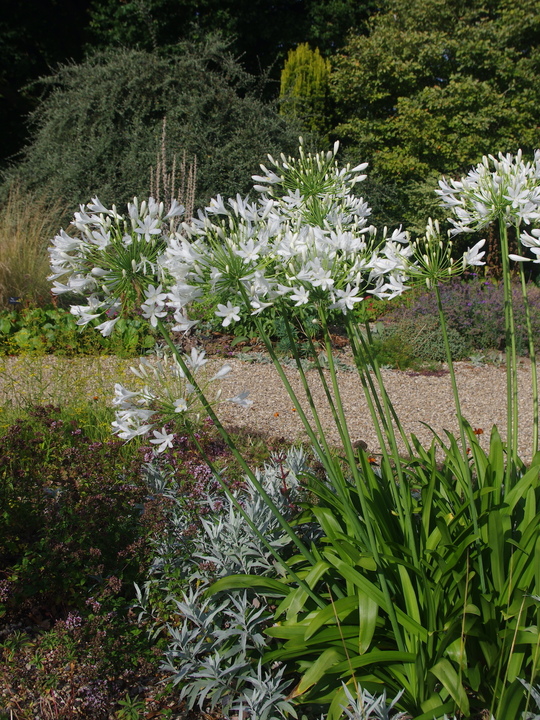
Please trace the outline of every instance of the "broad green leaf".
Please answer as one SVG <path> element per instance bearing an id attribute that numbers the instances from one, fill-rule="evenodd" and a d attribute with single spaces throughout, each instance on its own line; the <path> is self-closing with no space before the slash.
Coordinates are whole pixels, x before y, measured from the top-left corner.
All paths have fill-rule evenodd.
<path id="1" fill-rule="evenodd" d="M 407 652 L 395 650 L 373 650 L 364 654 L 349 658 L 337 664 L 331 669 L 331 673 L 346 673 L 353 670 L 370 665 L 382 666 L 389 663 L 413 663 L 416 658 L 416 653 Z"/>
<path id="2" fill-rule="evenodd" d="M 388 613 L 388 609 L 386 600 L 381 590 L 374 584 L 354 569 L 326 550 L 324 555 L 344 577 L 358 587 L 371 598 L 371 600 Z M 399 608 L 395 607 L 396 616 L 401 625 L 411 633 L 418 636 L 423 642 L 427 641 L 428 634 L 425 628 L 420 625 Z"/>
<path id="3" fill-rule="evenodd" d="M 347 707 L 348 703 L 346 694 L 342 686 L 336 689 L 335 694 L 330 705 L 327 715 L 327 720 L 338 720 L 343 717 L 343 711 L 342 707 Z M 354 697 L 354 690 L 353 695 Z"/>
<path id="4" fill-rule="evenodd" d="M 291 588 L 280 581 L 262 576 L 246 575 L 239 574 L 228 576 L 221 578 L 210 586 L 206 592 L 209 596 L 225 590 L 238 589 L 246 589 L 255 588 L 268 591 L 280 595 L 286 595 L 291 592 Z"/>
<path id="5" fill-rule="evenodd" d="M 508 511 L 511 512 L 519 501 L 525 496 L 530 486 L 538 487 L 538 480 L 540 469 L 536 466 L 530 468 L 509 492 L 505 495 L 505 501 L 508 506 Z"/>
<path id="6" fill-rule="evenodd" d="M 489 514 L 488 523 L 488 543 L 490 551 L 490 560 L 492 576 L 495 588 L 498 593 L 502 591 L 506 578 L 504 556 L 504 537 L 501 514 L 494 507 Z"/>
<path id="7" fill-rule="evenodd" d="M 340 622 L 358 607 L 358 597 L 352 596 L 338 599 L 323 609 L 316 611 L 315 615 L 313 619 L 306 629 L 304 635 L 304 639 L 307 640 L 321 627 L 326 624 L 336 622 L 336 618 Z"/>
<path id="8" fill-rule="evenodd" d="M 327 672 L 331 668 L 342 660 L 344 653 L 340 652 L 333 648 L 324 651 L 311 666 L 301 679 L 299 684 L 293 690 L 289 697 L 295 698 L 305 693 L 311 687 L 319 681 Z"/>
<path id="9" fill-rule="evenodd" d="M 401 564 L 399 564 L 398 569 L 401 581 L 403 595 L 408 614 L 418 623 L 421 624 L 421 618 L 416 595 L 409 575 L 405 567 Z"/>
<path id="10" fill-rule="evenodd" d="M 469 703 L 467 695 L 454 668 L 448 659 L 442 658 L 430 670 L 442 684 L 456 703 L 461 712 L 466 716 L 469 714 Z"/>
<path id="11" fill-rule="evenodd" d="M 303 609 L 308 596 L 307 591 L 300 587 L 295 589 L 290 589 L 290 594 L 280 605 L 277 609 L 275 616 L 278 617 L 287 609 L 287 619 L 294 617 Z M 313 589 L 330 567 L 325 561 L 318 561 L 313 566 L 303 579 L 310 589 Z"/>
<path id="12" fill-rule="evenodd" d="M 379 605 L 366 593 L 359 589 L 357 590 L 358 600 L 359 630 L 358 637 L 358 653 L 362 654 L 367 651 L 371 644 L 377 623 Z"/>

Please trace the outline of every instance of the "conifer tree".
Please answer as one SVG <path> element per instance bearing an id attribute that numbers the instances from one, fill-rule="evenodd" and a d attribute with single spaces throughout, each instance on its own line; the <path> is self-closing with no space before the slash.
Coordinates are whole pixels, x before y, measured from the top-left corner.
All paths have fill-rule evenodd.
<path id="1" fill-rule="evenodd" d="M 304 124 L 307 129 L 324 134 L 328 128 L 328 82 L 330 71 L 330 61 L 322 57 L 318 48 L 312 50 L 307 43 L 299 44 L 296 49 L 289 51 L 288 56 L 281 74 L 281 86 L 280 90 L 281 114 L 298 119 Z"/>

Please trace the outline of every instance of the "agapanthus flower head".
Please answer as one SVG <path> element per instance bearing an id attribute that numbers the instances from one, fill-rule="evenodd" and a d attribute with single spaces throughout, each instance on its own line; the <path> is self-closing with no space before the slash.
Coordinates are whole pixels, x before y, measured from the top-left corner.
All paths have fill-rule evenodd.
<path id="1" fill-rule="evenodd" d="M 451 211 L 453 216 L 449 218 L 454 227 L 451 233 L 473 232 L 484 228 L 492 221 L 502 221 L 509 225 L 529 224 L 540 217 L 540 151 L 536 150 L 533 162 L 525 162 L 520 149 L 516 155 L 499 153 L 498 158 L 492 155 L 484 156 L 481 162 L 460 180 L 442 179 L 436 192 L 440 197 L 443 205 Z"/>
<path id="2" fill-rule="evenodd" d="M 169 295 L 162 289 L 167 275 L 160 260 L 168 243 L 171 230 L 171 221 L 184 211 L 175 200 L 166 214 L 164 206 L 151 198 L 140 203 L 136 197 L 129 205 L 126 217 L 120 214 L 115 206 L 108 210 L 96 197 L 83 207 L 75 215 L 72 225 L 78 233 L 74 238 L 62 230 L 53 240 L 49 249 L 52 273 L 49 279 L 54 281 L 53 290 L 55 294 L 71 292 L 90 296 L 88 306 L 80 305 L 72 310 L 78 317 L 78 324 L 83 325 L 95 320 L 113 307 L 121 311 L 142 307 L 143 313 L 155 327 L 158 319 L 166 314 L 165 305 Z M 118 318 L 108 318 L 96 325 L 105 336 L 111 333 Z"/>
<path id="3" fill-rule="evenodd" d="M 173 277 L 190 288 L 204 287 L 219 297 L 216 314 L 226 328 L 239 321 L 246 314 L 259 315 L 276 306 L 290 313 L 301 313 L 307 304 L 350 312 L 368 292 L 381 297 L 393 297 L 405 291 L 410 252 L 408 237 L 401 229 L 378 237 L 375 228 L 367 223 L 371 212 L 367 203 L 355 194 L 357 184 L 364 179 L 366 164 L 341 168 L 336 161 L 337 145 L 327 153 L 308 154 L 301 143 L 298 158 L 281 156 L 280 160 L 269 159 L 272 171 L 262 166 L 264 174 L 255 178 L 260 195 L 257 202 L 237 197 L 226 201 L 218 197 L 190 223 L 183 226 L 183 237 L 172 240 L 165 254 L 164 266 Z"/>
<path id="4" fill-rule="evenodd" d="M 118 382 L 115 386 L 115 396 L 112 403 L 116 408 L 112 431 L 121 438 L 128 441 L 134 437 L 153 433 L 153 438 L 149 441 L 156 446 L 155 451 L 160 453 L 173 446 L 174 432 L 164 429 L 168 427 L 181 428 L 198 421 L 204 411 L 195 387 L 185 376 L 188 371 L 196 378 L 198 385 L 212 404 L 216 404 L 221 401 L 221 389 L 217 388 L 212 397 L 208 386 L 226 377 L 232 369 L 227 363 L 211 377 L 205 376 L 203 369 L 207 362 L 204 351 L 193 348 L 190 354 L 185 354 L 183 360 L 187 368 L 186 373 L 176 358 L 163 353 L 161 357 L 153 359 L 142 358 L 137 366 L 129 369 L 139 381 L 138 389 L 128 389 Z M 241 406 L 248 407 L 248 402 L 238 402 Z"/>

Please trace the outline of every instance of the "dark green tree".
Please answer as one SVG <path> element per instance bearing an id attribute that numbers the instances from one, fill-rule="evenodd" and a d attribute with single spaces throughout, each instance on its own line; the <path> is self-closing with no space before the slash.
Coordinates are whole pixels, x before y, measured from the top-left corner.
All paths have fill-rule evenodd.
<path id="1" fill-rule="evenodd" d="M 232 48 L 249 71 L 255 73 L 274 64 L 273 77 L 279 79 L 279 72 L 288 50 L 305 41 L 318 46 L 323 54 L 329 54 L 342 45 L 349 30 L 362 26 L 376 6 L 375 0 L 244 0 L 123 0 L 92 0 L 90 12 L 89 42 L 94 46 L 124 45 L 148 50 L 173 45 L 182 39 L 199 39 L 209 32 L 220 31 L 233 40 Z"/>
<path id="2" fill-rule="evenodd" d="M 393 221 L 405 216 L 409 223 L 422 224 L 426 213 L 436 211 L 431 191 L 441 173 L 456 174 L 465 171 L 485 154 L 522 149 L 529 152 L 540 145 L 538 110 L 540 103 L 540 6 L 536 0 L 524 0 L 519 6 L 506 0 L 389 0 L 385 12 L 371 18 L 368 35 L 352 35 L 341 53 L 334 60 L 331 87 L 339 119 L 335 132 L 353 156 L 370 161 L 372 168 L 372 182 L 385 217 Z"/>
<path id="3" fill-rule="evenodd" d="M 231 58 L 222 42 L 214 38 L 201 45 L 185 44 L 169 57 L 133 50 L 110 50 L 99 53 L 80 64 L 63 65 L 53 76 L 42 80 L 47 94 L 32 116 L 33 129 L 32 140 L 25 150 L 22 161 L 8 172 L 7 181 L 19 178 L 30 190 L 41 189 L 67 203 L 70 208 L 97 194 L 104 203 L 123 203 L 134 195 L 148 194 L 150 169 L 155 163 L 161 140 L 162 120 L 167 117 L 167 140 L 169 154 L 186 151 L 188 158 L 198 156 L 197 200 L 200 205 L 217 193 L 233 195 L 251 188 L 251 177 L 268 153 L 291 152 L 298 144 L 298 131 L 293 125 L 257 97 L 255 81 Z"/>

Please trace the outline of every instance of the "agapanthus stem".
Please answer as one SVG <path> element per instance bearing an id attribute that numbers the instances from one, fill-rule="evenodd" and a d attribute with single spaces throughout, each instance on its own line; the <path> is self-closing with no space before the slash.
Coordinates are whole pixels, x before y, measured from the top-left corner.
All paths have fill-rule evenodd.
<path id="1" fill-rule="evenodd" d="M 291 325 L 285 313 L 282 317 L 284 322 L 291 350 L 293 354 L 305 394 L 311 409 L 317 428 L 321 442 L 326 453 L 330 456 L 330 449 L 326 440 L 326 435 L 320 421 L 309 385 L 302 364 L 293 335 Z M 336 409 L 325 378 L 317 358 L 314 354 L 316 367 L 331 410 L 336 427 L 341 436 L 341 429 Z M 313 345 L 308 335 L 306 334 L 312 350 L 314 352 Z"/>
<path id="2" fill-rule="evenodd" d="M 520 263 L 520 272 L 522 291 L 525 309 L 525 314 L 529 348 L 529 355 L 531 367 L 531 377 L 533 396 L 533 444 L 532 453 L 533 457 L 538 451 L 539 435 L 539 414 L 538 391 L 538 376 L 536 362 L 535 348 L 534 339 L 526 281 L 523 263 Z"/>
<path id="3" fill-rule="evenodd" d="M 507 480 L 507 490 L 510 490 L 510 480 L 513 474 L 512 469 L 516 467 L 518 458 L 517 454 L 518 442 L 518 397 L 516 341 L 513 308 L 512 288 L 509 261 L 509 248 L 507 227 L 505 221 L 502 217 L 499 222 L 503 275 L 505 318 L 506 351 L 507 371 L 507 449 L 508 459 L 506 476 Z"/>
<path id="4" fill-rule="evenodd" d="M 184 373 L 188 381 L 192 384 L 201 403 L 233 455 L 263 498 L 282 527 L 304 557 L 311 563 L 315 562 L 314 557 L 298 537 L 262 486 L 236 447 L 235 443 L 218 418 L 210 403 L 199 386 L 194 376 L 185 362 L 181 354 L 174 344 L 162 320 L 158 319 L 157 326 L 165 341 Z"/>
<path id="5" fill-rule="evenodd" d="M 346 458 L 356 484 L 364 522 L 369 540 L 370 549 L 377 567 L 376 571 L 386 600 L 390 619 L 399 650 L 405 650 L 401 629 L 397 619 L 379 549 L 368 503 L 369 499 L 367 489 L 363 484 L 358 470 L 354 451 L 348 430 L 337 377 L 326 318 L 324 309 L 320 309 L 319 316 L 323 328 L 330 374 L 337 412 L 344 429 L 345 449 Z"/>
<path id="6" fill-rule="evenodd" d="M 435 288 L 440 324 L 451 381 L 454 398 L 456 413 L 458 419 L 463 456 L 463 467 L 466 474 L 465 482 L 469 497 L 469 503 L 472 521 L 476 537 L 479 534 L 478 515 L 475 502 L 471 468 L 468 460 L 466 436 L 465 431 L 465 421 L 462 414 L 458 388 L 455 373 L 452 355 L 449 342 L 446 319 L 443 308 L 439 285 L 435 284 Z M 479 569 L 482 591 L 485 592 L 486 586 L 483 562 L 483 558 L 479 554 Z"/>
<path id="7" fill-rule="evenodd" d="M 465 462 L 468 466 L 467 444 L 465 432 L 464 420 L 462 415 L 460 399 L 458 390 L 453 361 L 449 340 L 446 319 L 443 308 L 441 295 L 439 286 L 435 283 L 435 292 L 439 316 L 440 325 L 448 368 L 450 376 L 457 418 L 459 425 L 460 436 L 463 454 Z"/>

